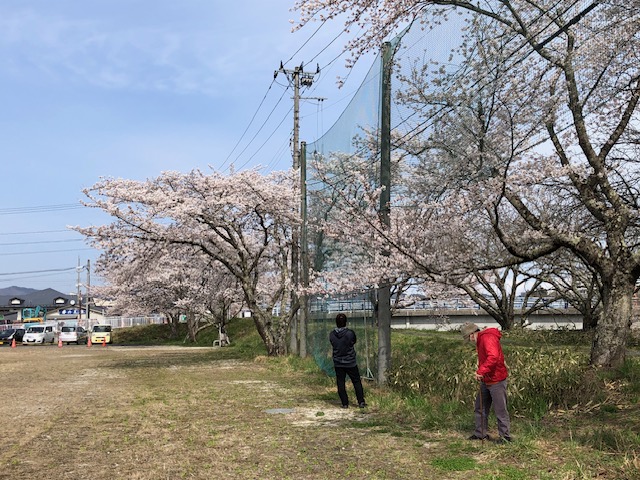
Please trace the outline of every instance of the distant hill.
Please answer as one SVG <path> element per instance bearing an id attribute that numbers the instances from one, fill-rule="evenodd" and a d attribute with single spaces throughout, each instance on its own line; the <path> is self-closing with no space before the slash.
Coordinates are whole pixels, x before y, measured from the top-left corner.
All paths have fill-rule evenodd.
<path id="1" fill-rule="evenodd" d="M 28 288 L 24 287 L 12 286 L 11 287 L 1 288 L 0 291 L 0 296 L 25 296 L 34 293 L 38 291 L 37 289 Z"/>

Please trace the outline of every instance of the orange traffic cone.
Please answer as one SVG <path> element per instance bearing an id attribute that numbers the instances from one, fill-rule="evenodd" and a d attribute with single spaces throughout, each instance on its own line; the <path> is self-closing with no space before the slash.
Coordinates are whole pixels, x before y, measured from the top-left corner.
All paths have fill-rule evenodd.
<path id="1" fill-rule="evenodd" d="M 106 347 L 106 338 L 107 337 L 103 338 L 102 345 L 104 347 Z"/>
<path id="2" fill-rule="evenodd" d="M 63 344 L 62 340 L 60 338 L 58 342 L 58 347 L 61 348 L 62 348 Z"/>
<path id="3" fill-rule="evenodd" d="M 16 348 L 16 341 L 14 337 L 12 340 L 11 346 L 12 348 Z"/>
<path id="4" fill-rule="evenodd" d="M 87 339 L 87 348 L 91 347 L 92 345 L 91 339 L 89 336 Z"/>

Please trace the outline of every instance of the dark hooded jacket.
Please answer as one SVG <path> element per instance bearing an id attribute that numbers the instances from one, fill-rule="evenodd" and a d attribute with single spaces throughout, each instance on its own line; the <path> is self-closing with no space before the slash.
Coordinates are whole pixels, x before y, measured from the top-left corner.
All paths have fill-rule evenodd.
<path id="1" fill-rule="evenodd" d="M 354 331 L 346 327 L 336 328 L 331 331 L 329 338 L 333 348 L 333 358 L 334 366 L 348 368 L 357 366 L 356 354 L 354 346 L 356 342 L 356 335 Z"/>
<path id="2" fill-rule="evenodd" d="M 483 376 L 483 381 L 490 384 L 500 382 L 504 380 L 508 377 L 508 373 L 500 341 L 501 333 L 497 328 L 488 328 L 478 332 L 476 347 L 478 355 L 478 366 L 477 373 Z"/>

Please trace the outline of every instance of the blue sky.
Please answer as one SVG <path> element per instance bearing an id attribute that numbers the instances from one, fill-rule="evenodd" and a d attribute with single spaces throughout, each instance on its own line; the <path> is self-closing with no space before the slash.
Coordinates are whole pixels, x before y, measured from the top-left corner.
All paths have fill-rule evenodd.
<path id="1" fill-rule="evenodd" d="M 225 170 L 232 162 L 239 168 L 261 165 L 269 169 L 285 169 L 291 165 L 289 142 L 293 122 L 291 91 L 285 91 L 286 77 L 272 78 L 282 60 L 288 70 L 303 62 L 314 72 L 317 62 L 322 68 L 309 95 L 326 98 L 321 109 L 312 100 L 301 105 L 301 140 L 314 141 L 333 123 L 356 90 L 372 60 L 365 57 L 339 90 L 335 78 L 347 75 L 340 52 L 347 39 L 343 35 L 334 41 L 342 29 L 338 21 L 318 29 L 316 23 L 292 34 L 290 20 L 297 18 L 290 10 L 293 0 L 237 0 L 232 2 L 207 0 L 3 0 L 0 4 L 0 152 L 3 167 L 0 194 L 0 288 L 15 285 L 39 289 L 51 287 L 64 293 L 76 292 L 77 274 L 74 266 L 96 260 L 97 253 L 86 246 L 79 235 L 66 229 L 70 225 L 102 224 L 108 220 L 93 209 L 79 207 L 82 191 L 104 176 L 137 179 L 153 178 L 166 170 L 188 171 L 195 168 Z M 81 272 L 81 283 L 86 282 L 86 272 Z"/>

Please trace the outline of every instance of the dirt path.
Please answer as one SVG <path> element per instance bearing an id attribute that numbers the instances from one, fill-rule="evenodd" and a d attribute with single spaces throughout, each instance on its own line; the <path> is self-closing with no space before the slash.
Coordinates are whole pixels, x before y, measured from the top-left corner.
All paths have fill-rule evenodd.
<path id="1" fill-rule="evenodd" d="M 286 479 L 329 479 L 342 478 L 387 479 L 443 478 L 432 470 L 429 461 L 441 448 L 437 438 L 426 443 L 413 436 L 392 436 L 376 426 L 374 407 L 366 411 L 338 409 L 333 388 L 307 384 L 304 377 L 287 372 L 278 372 L 260 362 L 246 363 L 217 359 L 212 349 L 164 347 L 159 348 L 47 346 L 0 349 L 0 365 L 5 383 L 1 389 L 6 420 L 0 440 L 0 479 L 177 479 L 181 478 Z M 468 472 L 447 473 L 447 478 L 470 478 Z"/>

